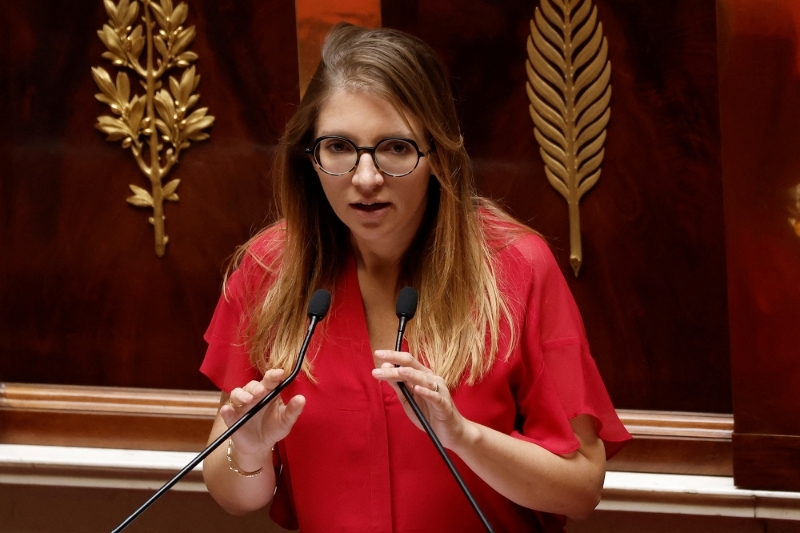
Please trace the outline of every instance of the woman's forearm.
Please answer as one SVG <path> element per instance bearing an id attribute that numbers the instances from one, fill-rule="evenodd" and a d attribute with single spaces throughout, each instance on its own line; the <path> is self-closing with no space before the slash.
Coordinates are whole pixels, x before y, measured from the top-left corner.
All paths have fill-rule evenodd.
<path id="1" fill-rule="evenodd" d="M 451 449 L 480 477 L 500 494 L 520 505 L 541 511 L 566 515 L 575 518 L 582 518 L 589 514 L 599 502 L 605 471 L 605 451 L 601 440 L 597 437 L 593 419 L 587 415 L 582 415 L 571 420 L 573 430 L 581 443 L 580 449 L 566 456 L 556 455 L 532 443 L 518 439 L 467 420 L 463 437 L 451 445 Z"/>
<path id="2" fill-rule="evenodd" d="M 240 470 L 251 472 L 263 468 L 260 474 L 250 477 L 238 474 L 231 469 L 227 459 L 227 443 L 223 443 L 203 461 L 203 476 L 210 494 L 225 510 L 232 514 L 241 515 L 262 508 L 271 501 L 275 488 L 275 473 L 272 466 L 271 447 L 265 447 L 263 456 L 258 457 L 241 454 L 234 448 L 232 455 Z M 211 442 L 228 428 L 218 414 L 208 441 Z M 227 401 L 227 395 L 223 394 L 221 405 Z"/>
<path id="3" fill-rule="evenodd" d="M 605 473 L 605 452 L 603 442 L 598 438 L 594 418 L 588 415 L 579 415 L 570 420 L 571 427 L 580 444 L 578 451 L 563 456 L 554 454 L 535 444 L 519 439 L 467 420 L 459 413 L 443 379 L 424 366 L 407 352 L 376 350 L 375 357 L 383 362 L 380 367 L 372 370 L 373 377 L 391 383 L 410 420 L 419 426 L 413 412 L 398 391 L 397 383 L 403 381 L 414 394 L 420 407 L 444 446 L 456 453 L 471 469 L 500 494 L 524 507 L 578 518 L 588 515 L 599 501 Z"/>

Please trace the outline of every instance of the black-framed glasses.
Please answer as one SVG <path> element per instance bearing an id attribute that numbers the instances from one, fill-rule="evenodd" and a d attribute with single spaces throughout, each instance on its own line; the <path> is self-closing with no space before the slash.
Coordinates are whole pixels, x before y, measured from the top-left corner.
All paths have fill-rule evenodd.
<path id="1" fill-rule="evenodd" d="M 373 147 L 358 147 L 348 138 L 337 136 L 324 136 L 316 139 L 312 148 L 306 148 L 305 152 L 312 155 L 315 162 L 322 171 L 333 176 L 338 176 L 346 174 L 354 170 L 358 164 L 362 151 L 370 154 L 377 169 L 388 176 L 401 177 L 409 174 L 415 170 L 418 165 L 420 158 L 427 156 L 420 151 L 415 141 L 403 138 L 387 138 L 380 141 Z"/>

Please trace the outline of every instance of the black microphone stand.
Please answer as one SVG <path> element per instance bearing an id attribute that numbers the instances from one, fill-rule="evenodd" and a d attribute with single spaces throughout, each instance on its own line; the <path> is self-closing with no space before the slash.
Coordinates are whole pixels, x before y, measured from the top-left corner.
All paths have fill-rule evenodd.
<path id="1" fill-rule="evenodd" d="M 399 388 L 448 468 L 484 526 L 487 532 L 494 533 L 491 525 L 458 472 L 432 428 L 404 383 L 398 382 Z M 398 332 L 394 351 L 401 351 L 403 338 L 407 321 L 412 318 L 416 310 L 417 297 L 414 288 L 406 287 L 401 290 L 401 294 L 398 298 L 397 314 L 399 319 Z M 410 309 L 401 309 L 401 300 L 408 301 L 413 301 L 413 306 L 409 305 Z"/>
<path id="2" fill-rule="evenodd" d="M 169 481 L 162 486 L 155 494 L 111 532 L 117 533 L 123 530 L 181 479 L 231 436 L 236 431 L 276 397 L 281 391 L 293 381 L 300 371 L 310 340 L 318 322 L 324 318 L 330 303 L 330 294 L 323 290 L 317 290 L 312 297 L 309 312 L 310 323 L 295 365 L 291 374 L 255 405 L 199 454 L 185 467 Z"/>

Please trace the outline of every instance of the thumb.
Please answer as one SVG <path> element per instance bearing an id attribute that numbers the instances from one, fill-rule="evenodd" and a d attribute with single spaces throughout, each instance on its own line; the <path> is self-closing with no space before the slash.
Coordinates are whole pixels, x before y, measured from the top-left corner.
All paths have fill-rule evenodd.
<path id="1" fill-rule="evenodd" d="M 286 432 L 290 430 L 296 422 L 303 411 L 306 401 L 305 397 L 301 395 L 297 395 L 290 399 L 282 411 L 281 418 L 281 422 Z"/>

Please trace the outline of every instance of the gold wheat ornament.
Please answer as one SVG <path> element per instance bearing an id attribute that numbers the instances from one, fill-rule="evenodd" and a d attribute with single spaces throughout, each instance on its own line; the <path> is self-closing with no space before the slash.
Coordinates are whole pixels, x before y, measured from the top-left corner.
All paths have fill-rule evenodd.
<path id="1" fill-rule="evenodd" d="M 526 64 L 528 79 L 526 87 L 530 103 L 529 110 L 534 123 L 534 135 L 539 144 L 548 181 L 567 201 L 569 209 L 570 231 L 570 263 L 577 278 L 583 261 L 581 244 L 579 206 L 580 199 L 599 180 L 610 113 L 609 105 L 611 96 L 610 78 L 611 66 L 607 58 L 608 46 L 600 23 L 597 19 L 597 9 L 590 0 L 541 0 L 541 10 L 536 8 L 527 44 L 528 60 Z"/>
<path id="2" fill-rule="evenodd" d="M 186 49 L 196 36 L 195 26 L 183 28 L 188 12 L 187 4 L 181 3 L 173 8 L 172 0 L 120 0 L 118 4 L 105 0 L 104 5 L 110 21 L 97 33 L 108 50 L 101 55 L 119 69 L 114 83 L 108 72 L 100 67 L 92 68 L 92 74 L 101 92 L 95 96 L 101 102 L 109 105 L 114 116 L 99 116 L 96 126 L 112 142 L 120 141 L 123 148 L 130 148 L 141 170 L 150 181 L 150 191 L 133 184 L 128 185 L 133 193 L 126 201 L 137 207 L 152 208 L 154 215 L 148 219 L 154 225 L 156 254 L 160 257 L 164 255 L 168 238 L 165 234 L 163 200 L 178 202 L 179 178 L 164 183 L 165 178 L 178 162 L 181 151 L 189 147 L 192 141 L 206 140 L 210 135 L 203 131 L 214 123 L 214 117 L 207 114 L 207 107 L 189 111 L 198 103 L 199 95 L 194 93 L 201 79 L 190 64 L 198 58 L 197 54 Z M 130 81 L 126 70 L 139 77 L 145 91 L 143 95 L 132 94 Z M 168 71 L 181 70 L 180 79 L 169 76 L 169 91 L 162 88 L 162 78 Z M 141 24 L 134 26 L 141 12 Z M 139 59 L 144 50 L 144 66 Z M 149 156 L 145 162 L 145 151 Z"/>

